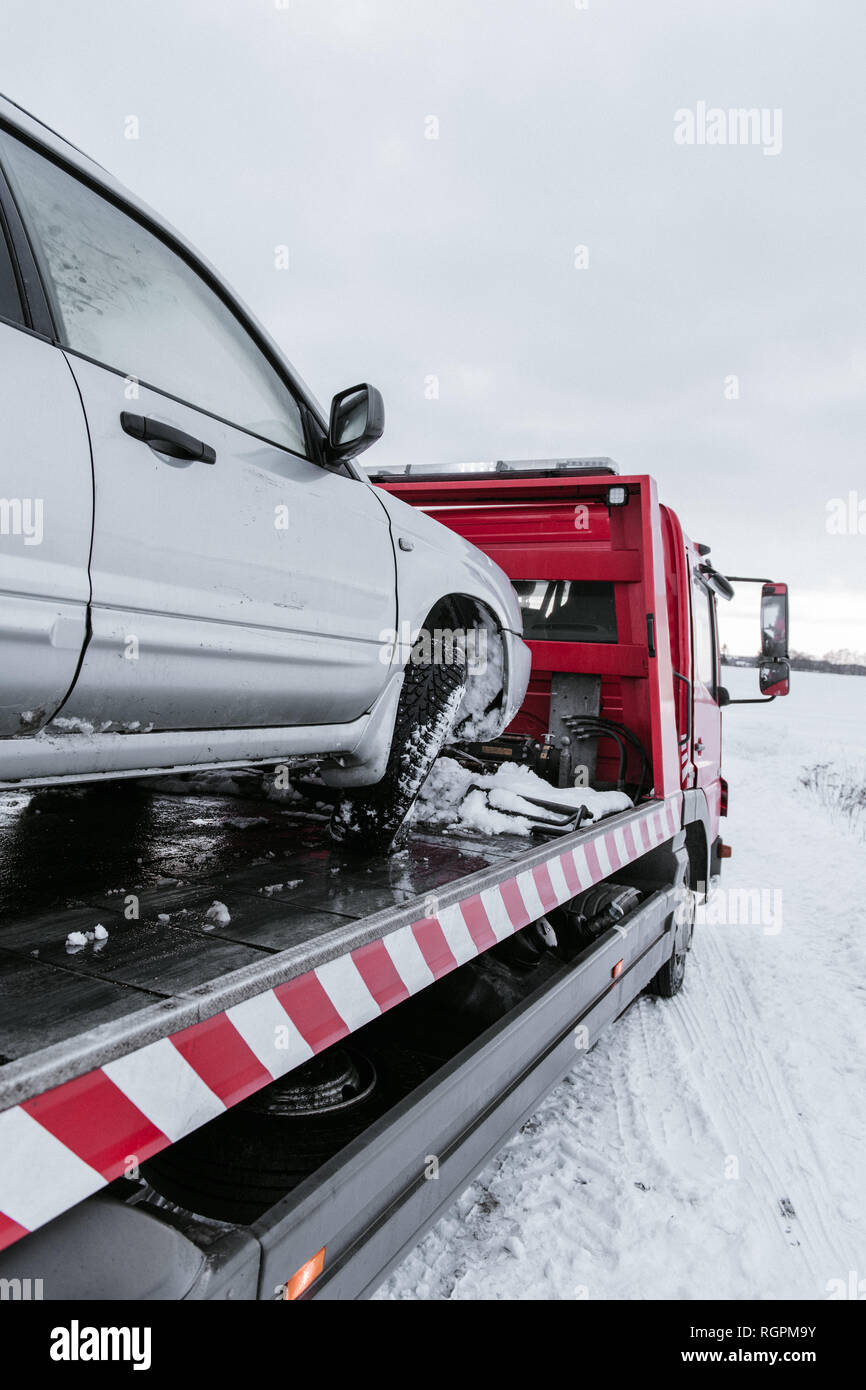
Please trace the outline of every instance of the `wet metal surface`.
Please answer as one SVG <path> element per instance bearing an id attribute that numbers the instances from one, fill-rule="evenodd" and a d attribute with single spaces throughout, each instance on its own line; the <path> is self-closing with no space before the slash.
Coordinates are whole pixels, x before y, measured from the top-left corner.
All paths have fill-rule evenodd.
<path id="1" fill-rule="evenodd" d="M 65 790 L 0 794 L 0 1070 L 33 1052 L 65 1045 L 73 1052 L 79 1033 L 130 1018 L 156 1004 L 198 999 L 225 978 L 324 937 L 338 939 L 342 928 L 349 937 L 362 919 L 392 910 L 520 852 L 526 845 L 414 834 L 402 854 L 367 860 L 349 857 L 329 841 L 324 820 L 257 796 L 255 780 L 238 781 L 247 796 L 202 793 L 172 794 L 155 785 L 124 782 Z M 214 903 L 225 905 L 230 921 L 211 912 Z M 84 935 L 85 944 L 67 945 L 71 932 Z"/>

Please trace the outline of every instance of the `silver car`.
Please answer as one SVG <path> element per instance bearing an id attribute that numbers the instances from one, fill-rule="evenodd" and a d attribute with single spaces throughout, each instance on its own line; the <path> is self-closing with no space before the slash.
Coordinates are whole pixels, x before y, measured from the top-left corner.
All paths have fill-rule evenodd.
<path id="1" fill-rule="evenodd" d="M 511 720 L 525 694 L 530 665 L 516 596 L 505 574 L 471 544 L 372 485 L 352 460 L 383 432 L 380 393 L 365 384 L 336 395 L 328 419 L 268 334 L 188 243 L 97 165 L 10 101 L 0 99 L 0 398 L 3 424 L 0 481 L 0 786 L 6 787 L 315 758 L 337 802 L 331 825 L 336 837 L 383 849 L 391 844 L 442 742 L 456 726 L 487 737 Z"/>

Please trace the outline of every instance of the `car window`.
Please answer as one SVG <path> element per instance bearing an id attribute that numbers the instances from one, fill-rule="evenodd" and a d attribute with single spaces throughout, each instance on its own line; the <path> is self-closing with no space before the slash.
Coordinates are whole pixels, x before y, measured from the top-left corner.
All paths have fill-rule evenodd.
<path id="1" fill-rule="evenodd" d="M 68 173 L 15 138 L 3 136 L 2 151 L 25 218 L 40 247 L 51 284 L 59 332 L 64 345 L 136 379 L 298 453 L 307 454 L 300 408 L 286 385 L 236 317 L 199 274 L 155 234 Z"/>
<path id="2" fill-rule="evenodd" d="M 1 220 L 0 221 L 0 318 L 20 324 L 24 322 L 21 303 L 12 260 Z"/>
<path id="3" fill-rule="evenodd" d="M 709 591 L 699 581 L 693 581 L 692 589 L 693 599 L 694 662 L 695 674 L 709 692 L 715 695 L 716 685 L 712 608 L 713 600 Z"/>

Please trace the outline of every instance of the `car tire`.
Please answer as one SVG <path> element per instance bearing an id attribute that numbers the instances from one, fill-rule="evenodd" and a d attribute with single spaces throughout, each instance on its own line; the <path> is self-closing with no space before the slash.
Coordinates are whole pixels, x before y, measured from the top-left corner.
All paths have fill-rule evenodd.
<path id="1" fill-rule="evenodd" d="M 349 848 L 368 853 L 384 853 L 397 848 L 407 833 L 406 819 L 452 727 L 466 688 L 466 654 L 455 645 L 449 651 L 448 660 L 426 662 L 409 659 L 399 700 L 391 749 L 384 776 L 375 786 L 356 792 L 343 794 L 334 806 L 330 823 L 331 838 Z"/>

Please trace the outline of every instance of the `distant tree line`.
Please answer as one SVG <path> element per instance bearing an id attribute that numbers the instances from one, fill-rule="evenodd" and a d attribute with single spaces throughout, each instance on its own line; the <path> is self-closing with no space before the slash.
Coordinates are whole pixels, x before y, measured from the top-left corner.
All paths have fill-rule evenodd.
<path id="1" fill-rule="evenodd" d="M 849 655 L 853 658 L 855 654 L 829 653 L 821 658 L 814 657 L 794 651 L 790 656 L 790 665 L 793 670 L 800 670 L 866 676 L 866 664 L 856 659 L 846 659 Z M 720 657 L 721 665 L 740 667 L 755 667 L 761 664 L 760 656 L 753 657 L 733 655 L 724 647 Z"/>

